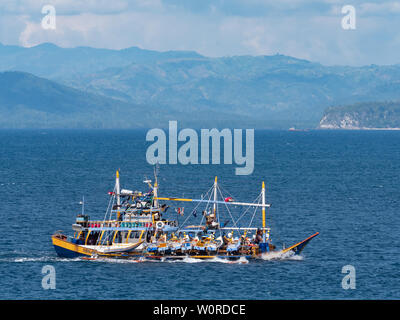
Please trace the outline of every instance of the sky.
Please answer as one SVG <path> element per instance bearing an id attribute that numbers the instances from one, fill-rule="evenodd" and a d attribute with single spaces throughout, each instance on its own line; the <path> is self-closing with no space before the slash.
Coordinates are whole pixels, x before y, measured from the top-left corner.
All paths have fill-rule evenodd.
<path id="1" fill-rule="evenodd" d="M 243 55 L 271 55 L 279 53 L 328 65 L 348 65 L 355 66 L 375 64 L 380 65 L 400 64 L 400 1 L 320 0 L 144 0 L 0 0 L 0 43 L 7 45 L 34 46 L 44 42 L 50 42 L 62 47 L 90 46 L 98 48 L 121 49 L 134 46 L 157 51 L 186 50 L 195 51 L 203 55 L 213 57 Z M 44 5 L 53 5 L 56 15 L 55 29 L 44 29 L 41 20 L 47 15 L 41 11 Z M 347 5 L 353 6 L 355 10 L 355 29 L 343 29 L 343 20 L 349 15 L 348 11 L 342 13 L 342 8 Z"/>

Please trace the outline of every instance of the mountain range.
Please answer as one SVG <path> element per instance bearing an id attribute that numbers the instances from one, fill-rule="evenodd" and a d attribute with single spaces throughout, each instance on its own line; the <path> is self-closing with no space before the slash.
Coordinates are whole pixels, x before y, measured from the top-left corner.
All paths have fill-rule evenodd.
<path id="1" fill-rule="evenodd" d="M 283 55 L 259 56 L 206 57 L 192 51 L 176 51 L 160 52 L 133 47 L 121 50 L 98 49 L 86 47 L 62 48 L 52 44 L 46 43 L 30 48 L 0 45 L 0 83 L 5 86 L 0 91 L 0 127 L 60 127 L 111 128 L 166 127 L 168 120 L 178 120 L 181 125 L 194 127 L 281 128 L 316 128 L 327 107 L 364 102 L 400 100 L 400 65 L 384 66 L 371 65 L 361 67 L 339 66 L 325 66 L 318 63 Z"/>

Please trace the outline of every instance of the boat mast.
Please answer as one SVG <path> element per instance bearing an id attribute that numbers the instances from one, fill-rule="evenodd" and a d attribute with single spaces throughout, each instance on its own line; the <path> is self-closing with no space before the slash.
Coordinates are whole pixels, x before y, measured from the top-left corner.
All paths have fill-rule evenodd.
<path id="1" fill-rule="evenodd" d="M 263 235 L 263 242 L 266 242 L 266 224 L 265 207 L 265 184 L 263 180 L 262 185 L 262 217 Z"/>
<path id="2" fill-rule="evenodd" d="M 155 181 L 153 189 L 153 205 L 156 209 L 158 207 L 158 203 L 157 192 L 158 186 L 157 177 L 155 177 Z"/>
<path id="3" fill-rule="evenodd" d="M 214 215 L 216 214 L 217 196 L 217 176 L 215 177 L 214 188 L 214 198 L 213 211 Z"/>
<path id="4" fill-rule="evenodd" d="M 115 187 L 117 195 L 117 209 L 118 207 L 117 216 L 117 220 L 121 219 L 120 218 L 120 183 L 119 176 L 119 172 L 117 169 L 116 174 L 116 183 Z"/>
<path id="5" fill-rule="evenodd" d="M 154 187 L 152 187 L 153 191 L 153 207 L 157 208 L 158 206 L 158 180 L 157 176 L 158 170 L 158 164 L 157 162 L 154 168 L 154 176 L 155 180 Z M 150 186 L 151 188 L 151 184 L 149 184 Z"/>

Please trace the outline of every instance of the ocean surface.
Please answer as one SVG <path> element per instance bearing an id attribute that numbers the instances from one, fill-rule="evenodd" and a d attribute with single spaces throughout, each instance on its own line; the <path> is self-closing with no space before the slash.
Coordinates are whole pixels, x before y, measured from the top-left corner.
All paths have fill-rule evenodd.
<path id="1" fill-rule="evenodd" d="M 103 219 L 109 200 L 107 192 L 113 190 L 116 169 L 120 169 L 122 188 L 147 191 L 144 179 L 152 179 L 153 167 L 146 162 L 145 152 L 150 143 L 145 141 L 146 131 L 120 131 L 2 130 L 0 134 L 0 275 L 0 299 L 400 299 L 400 277 L 400 131 L 316 131 L 300 132 L 278 131 L 255 131 L 255 171 L 249 176 L 237 176 L 234 169 L 238 165 L 159 165 L 160 195 L 192 197 L 199 197 L 211 187 L 216 176 L 221 187 L 239 201 L 253 201 L 261 192 L 261 182 L 265 180 L 267 202 L 273 205 L 267 212 L 267 224 L 272 228 L 271 237 L 278 246 L 294 244 L 316 232 L 321 234 L 310 242 L 300 257 L 278 258 L 238 264 L 228 264 L 218 260 L 207 262 L 167 262 L 91 261 L 58 258 L 51 244 L 51 235 L 58 229 L 72 234 L 71 225 L 81 209 L 79 202 L 85 197 L 85 211 L 93 218 Z M 342 267 L 352 264 L 356 271 L 356 289 L 342 289 Z M 42 267 L 52 265 L 56 272 L 56 290 L 42 288 Z M 190 206 L 185 204 L 185 216 L 179 218 L 181 222 L 190 214 Z M 183 204 L 171 204 L 170 216 L 176 218 L 174 208 Z M 253 218 L 261 225 L 261 212 Z M 247 223 L 253 213 L 242 218 Z"/>

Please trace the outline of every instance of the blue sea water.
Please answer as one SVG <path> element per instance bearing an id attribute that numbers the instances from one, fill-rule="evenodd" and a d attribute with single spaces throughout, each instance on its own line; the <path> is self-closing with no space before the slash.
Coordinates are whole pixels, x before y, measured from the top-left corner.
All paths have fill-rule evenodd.
<path id="1" fill-rule="evenodd" d="M 76 215 L 81 209 L 79 202 L 85 195 L 85 210 L 93 218 L 103 219 L 109 198 L 107 192 L 113 190 L 115 170 L 120 168 L 122 188 L 148 191 L 142 181 L 146 178 L 152 178 L 153 168 L 146 161 L 145 131 L 108 131 L 6 130 L 0 132 L 0 210 L 1 214 L 0 235 L 0 299 L 398 299 L 400 272 L 399 220 L 400 198 L 400 132 L 388 131 L 320 131 L 298 132 L 276 131 L 255 131 L 255 171 L 249 176 L 235 176 L 234 165 L 160 165 L 160 194 L 174 196 L 197 197 L 208 190 L 216 175 L 221 186 L 241 201 L 252 201 L 259 195 L 262 180 L 266 182 L 267 201 L 273 205 L 267 212 L 267 224 L 272 227 L 271 237 L 280 246 L 293 244 L 318 231 L 320 235 L 309 243 L 299 259 L 278 259 L 263 261 L 252 261 L 246 264 L 227 264 L 219 261 L 190 263 L 192 261 L 171 263 L 151 262 L 140 263 L 126 262 L 69 260 L 57 257 L 51 243 L 51 234 L 58 229 L 70 232 Z M 356 289 L 343 290 L 342 285 L 342 267 L 346 265 L 353 265 L 356 271 Z M 42 289 L 42 267 L 52 265 L 56 271 L 56 290 Z M 261 224 L 261 214 L 255 218 Z"/>

